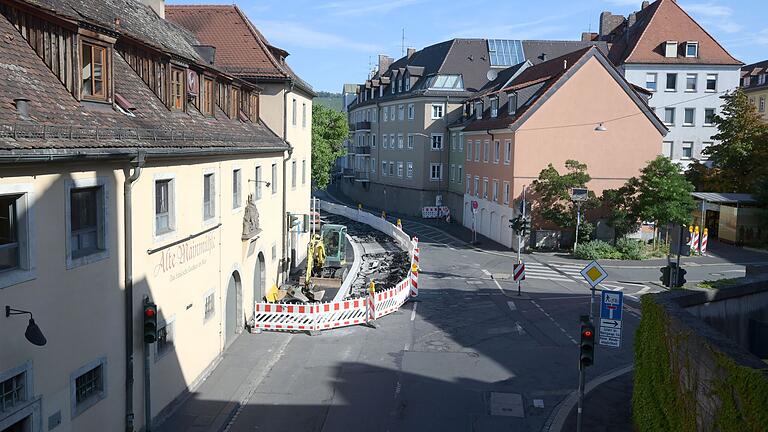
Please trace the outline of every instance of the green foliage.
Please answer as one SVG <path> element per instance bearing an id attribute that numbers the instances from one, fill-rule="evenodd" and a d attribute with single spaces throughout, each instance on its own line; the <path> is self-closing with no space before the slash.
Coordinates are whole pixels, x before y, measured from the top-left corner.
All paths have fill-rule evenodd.
<path id="1" fill-rule="evenodd" d="M 680 165 L 671 162 L 667 157 L 659 156 L 645 167 L 637 183 L 637 200 L 634 206 L 635 212 L 641 219 L 655 222 L 657 227 L 665 225 L 669 223 L 686 224 L 690 222 L 695 205 L 691 192 L 695 191 L 693 186 L 680 172 Z"/>
<path id="2" fill-rule="evenodd" d="M 731 279 L 706 280 L 698 283 L 697 286 L 701 288 L 712 289 L 719 289 L 724 288 L 735 285 L 744 280 L 741 278 L 734 278 Z"/>
<path id="3" fill-rule="evenodd" d="M 574 160 L 569 160 L 565 162 L 567 173 L 561 175 L 552 164 L 540 172 L 538 179 L 534 181 L 532 187 L 533 191 L 539 198 L 538 206 L 541 217 L 559 227 L 566 228 L 575 227 L 577 208 L 571 201 L 571 188 L 583 188 L 592 179 L 587 173 L 587 165 Z M 599 202 L 590 190 L 590 199 L 582 205 L 582 216 L 586 210 L 597 207 Z"/>
<path id="4" fill-rule="evenodd" d="M 721 397 L 722 405 L 715 419 L 715 428 L 720 431 L 727 432 L 762 432 L 768 425 L 768 377 L 758 370 L 737 365 L 734 361 L 722 353 L 717 353 L 716 360 L 718 366 L 729 372 L 725 381 L 717 382 L 714 389 L 717 395 Z"/>
<path id="5" fill-rule="evenodd" d="M 626 235 L 637 231 L 639 227 L 639 216 L 636 212 L 636 197 L 638 185 L 638 179 L 633 177 L 626 182 L 621 188 L 605 190 L 601 198 L 603 206 L 607 207 L 609 211 L 607 224 L 615 229 L 615 238 L 620 238 Z"/>
<path id="6" fill-rule="evenodd" d="M 590 260 L 622 259 L 621 253 L 614 248 L 611 244 L 600 240 L 594 240 L 584 243 L 580 243 L 575 247 L 574 256 L 579 259 Z"/>
<path id="7" fill-rule="evenodd" d="M 763 225 L 768 227 L 768 172 L 766 172 L 764 177 L 760 179 L 757 185 L 757 189 L 755 194 L 755 198 L 757 199 L 764 211 L 762 214 Z"/>
<path id="8" fill-rule="evenodd" d="M 329 183 L 331 170 L 336 160 L 345 154 L 343 143 L 349 134 L 347 119 L 343 113 L 332 110 L 321 105 L 314 104 L 312 110 L 312 181 L 317 189 L 325 189 Z"/>
<path id="9" fill-rule="evenodd" d="M 716 115 L 714 122 L 720 132 L 712 137 L 719 142 L 705 149 L 705 154 L 710 155 L 710 161 L 720 170 L 718 178 L 721 185 L 721 192 L 733 192 L 752 193 L 757 191 L 758 182 L 767 175 L 765 167 L 768 166 L 768 125 L 763 123 L 755 107 L 741 89 L 723 96 L 724 102 L 721 115 Z"/>
<path id="10" fill-rule="evenodd" d="M 313 104 L 318 104 L 331 109 L 339 112 L 343 111 L 343 98 L 342 94 L 322 91 L 319 91 L 317 97 L 313 99 Z"/>
<path id="11" fill-rule="evenodd" d="M 616 250 L 622 255 L 622 259 L 631 260 L 641 260 L 646 258 L 646 247 L 642 241 L 625 237 L 620 239 L 616 243 Z"/>

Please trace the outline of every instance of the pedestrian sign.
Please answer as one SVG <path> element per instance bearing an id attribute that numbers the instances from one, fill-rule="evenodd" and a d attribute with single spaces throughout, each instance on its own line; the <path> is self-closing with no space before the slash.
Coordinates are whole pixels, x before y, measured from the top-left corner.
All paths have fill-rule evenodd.
<path id="1" fill-rule="evenodd" d="M 603 346 L 618 348 L 621 346 L 622 312 L 623 306 L 623 293 L 616 291 L 602 291 L 601 296 L 600 321 L 599 338 L 599 344 Z"/>
<path id="2" fill-rule="evenodd" d="M 592 262 L 583 269 L 582 269 L 580 273 L 585 279 L 593 288 L 608 277 L 607 273 L 596 261 L 592 261 Z"/>

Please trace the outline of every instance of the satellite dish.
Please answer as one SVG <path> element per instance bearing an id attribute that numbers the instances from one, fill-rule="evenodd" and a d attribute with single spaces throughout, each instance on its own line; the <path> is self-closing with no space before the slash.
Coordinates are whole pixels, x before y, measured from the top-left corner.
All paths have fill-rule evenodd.
<path id="1" fill-rule="evenodd" d="M 498 73 L 495 69 L 491 69 L 487 72 L 486 76 L 488 80 L 489 81 L 493 81 L 498 77 Z"/>

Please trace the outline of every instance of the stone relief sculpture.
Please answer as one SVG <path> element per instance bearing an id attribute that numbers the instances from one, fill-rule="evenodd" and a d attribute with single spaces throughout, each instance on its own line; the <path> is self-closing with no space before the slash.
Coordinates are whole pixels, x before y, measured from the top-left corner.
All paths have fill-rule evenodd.
<path id="1" fill-rule="evenodd" d="M 259 227 L 259 216 L 257 208 L 255 204 L 253 194 L 249 194 L 247 200 L 244 213 L 243 224 L 242 239 L 245 240 L 252 238 L 258 235 L 262 231 Z"/>

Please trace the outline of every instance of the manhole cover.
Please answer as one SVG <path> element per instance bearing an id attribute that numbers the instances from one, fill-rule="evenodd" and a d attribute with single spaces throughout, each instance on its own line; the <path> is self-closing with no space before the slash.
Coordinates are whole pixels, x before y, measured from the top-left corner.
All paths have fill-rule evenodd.
<path id="1" fill-rule="evenodd" d="M 490 414 L 493 416 L 503 416 L 524 417 L 524 411 L 522 397 L 520 394 L 512 393 L 508 393 L 492 392 L 490 395 Z"/>

